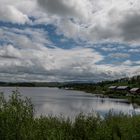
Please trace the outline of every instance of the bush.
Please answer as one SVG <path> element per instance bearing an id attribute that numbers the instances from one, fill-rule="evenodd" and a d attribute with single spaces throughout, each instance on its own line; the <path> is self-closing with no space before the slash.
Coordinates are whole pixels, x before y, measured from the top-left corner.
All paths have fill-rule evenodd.
<path id="1" fill-rule="evenodd" d="M 73 122 L 69 119 L 65 119 L 62 117 L 45 116 L 41 116 L 37 118 L 34 115 L 34 109 L 30 99 L 26 98 L 24 98 L 20 95 L 18 91 L 14 91 L 13 93 L 8 100 L 5 99 L 3 94 L 0 95 L 0 140 L 139 140 L 140 138 L 140 115 L 128 116 L 130 115 L 125 115 L 121 113 L 117 115 L 110 112 L 106 115 L 104 119 L 101 119 L 100 116 L 89 115 L 85 116 L 86 115 L 80 114 L 78 115 Z"/>
<path id="2" fill-rule="evenodd" d="M 1 94 L 0 99 L 0 133 L 1 139 L 13 140 L 16 139 L 22 139 L 28 137 L 30 132 L 29 132 L 31 128 L 33 122 L 34 112 L 33 106 L 29 98 L 22 99 L 21 95 L 17 92 L 19 91 L 14 91 L 12 95 L 10 97 L 8 101 L 5 99 L 3 94 Z"/>

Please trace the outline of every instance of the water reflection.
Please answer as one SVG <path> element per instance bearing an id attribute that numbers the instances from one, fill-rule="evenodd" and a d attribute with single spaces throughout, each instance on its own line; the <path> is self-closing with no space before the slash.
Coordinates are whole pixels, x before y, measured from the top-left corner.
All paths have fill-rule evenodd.
<path id="1" fill-rule="evenodd" d="M 118 99 L 114 99 L 95 97 L 94 95 L 76 91 L 71 91 L 54 88 L 30 88 L 24 87 L 20 88 L 19 89 L 19 90 L 22 94 L 23 95 L 31 98 L 35 107 L 36 111 L 36 115 L 38 116 L 42 114 L 43 115 L 60 115 L 60 114 L 66 117 L 68 117 L 72 118 L 78 114 L 82 112 L 86 114 L 91 113 L 95 111 L 96 112 L 103 116 L 110 110 L 112 110 L 116 113 L 122 112 L 127 114 L 140 113 L 140 108 L 136 108 L 131 104 L 130 104 L 125 100 Z M 6 96 L 8 97 L 8 96 L 14 88 L 1 87 L 0 90 L 0 91 L 4 91 Z"/>

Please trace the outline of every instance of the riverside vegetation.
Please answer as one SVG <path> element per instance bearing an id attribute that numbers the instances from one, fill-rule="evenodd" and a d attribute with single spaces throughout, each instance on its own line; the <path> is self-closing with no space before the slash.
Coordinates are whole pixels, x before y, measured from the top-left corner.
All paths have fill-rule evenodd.
<path id="1" fill-rule="evenodd" d="M 12 95 L 10 96 L 8 100 L 5 99 L 4 94 L 0 94 L 0 140 L 140 140 L 140 115 L 135 115 L 131 116 L 129 115 L 125 115 L 122 113 L 116 115 L 110 112 L 104 117 L 104 119 L 99 116 L 91 115 L 86 115 L 80 114 L 76 117 L 74 121 L 72 121 L 69 119 L 65 119 L 62 117 L 45 116 L 35 117 L 35 111 L 30 99 L 22 97 L 18 91 L 14 91 Z"/>
<path id="2" fill-rule="evenodd" d="M 91 93 L 95 94 L 100 95 L 103 97 L 117 98 L 126 99 L 130 101 L 131 103 L 135 103 L 139 105 L 140 105 L 140 94 L 134 95 L 132 94 L 128 96 L 127 97 L 128 93 L 129 92 L 123 91 L 117 91 L 109 90 L 109 87 L 113 85 L 118 86 L 127 86 L 131 88 L 135 88 L 136 87 L 140 88 L 140 75 L 137 76 L 136 76 L 129 78 L 124 78 L 112 81 L 104 81 L 96 83 L 68 83 L 61 86 L 59 87 L 61 88 L 65 88 L 69 89 L 82 91 Z"/>

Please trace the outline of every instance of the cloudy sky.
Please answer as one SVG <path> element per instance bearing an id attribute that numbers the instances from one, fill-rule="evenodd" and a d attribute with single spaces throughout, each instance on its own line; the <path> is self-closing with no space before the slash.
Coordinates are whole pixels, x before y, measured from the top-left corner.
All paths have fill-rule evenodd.
<path id="1" fill-rule="evenodd" d="M 140 74 L 140 7 L 139 0 L 0 0 L 0 81 L 68 81 L 91 81 L 95 82 L 104 80 L 117 79 L 123 77 L 136 75 Z"/>

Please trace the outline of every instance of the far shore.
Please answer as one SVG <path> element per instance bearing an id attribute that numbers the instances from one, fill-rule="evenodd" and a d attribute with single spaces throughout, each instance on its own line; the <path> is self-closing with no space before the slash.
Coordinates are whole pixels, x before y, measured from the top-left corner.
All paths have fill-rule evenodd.
<path id="1" fill-rule="evenodd" d="M 72 88 L 68 89 L 68 88 L 65 90 L 69 90 L 82 91 L 86 93 L 90 93 L 95 95 L 97 97 L 105 98 L 120 99 L 124 99 L 129 102 L 133 104 L 138 104 L 136 105 L 140 106 L 140 95 L 124 94 L 126 95 L 122 94 L 120 93 L 122 92 L 115 92 L 117 93 L 114 92 L 110 93 L 112 92 L 107 93 L 109 92 L 98 90 L 100 91 L 94 91 L 90 92 L 85 90 L 80 90 Z"/>

